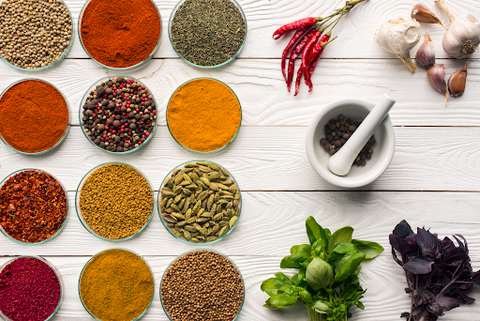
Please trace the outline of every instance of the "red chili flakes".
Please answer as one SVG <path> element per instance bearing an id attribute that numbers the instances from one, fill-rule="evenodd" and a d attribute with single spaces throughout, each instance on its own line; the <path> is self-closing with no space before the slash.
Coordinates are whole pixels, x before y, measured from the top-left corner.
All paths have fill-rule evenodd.
<path id="1" fill-rule="evenodd" d="M 67 200 L 65 191 L 57 180 L 50 175 L 44 172 L 36 170 L 25 170 L 14 175 L 4 182 L 0 189 L 0 224 L 5 232 L 11 237 L 19 241 L 29 243 L 36 243 L 44 241 L 56 234 L 63 224 L 66 218 L 67 212 Z"/>

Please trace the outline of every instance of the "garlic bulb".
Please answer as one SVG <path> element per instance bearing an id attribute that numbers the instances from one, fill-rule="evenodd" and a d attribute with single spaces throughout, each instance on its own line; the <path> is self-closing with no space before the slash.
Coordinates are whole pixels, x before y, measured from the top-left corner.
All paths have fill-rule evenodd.
<path id="1" fill-rule="evenodd" d="M 448 90 L 451 96 L 455 97 L 463 94 L 465 90 L 466 82 L 467 75 L 468 61 L 467 61 L 462 69 L 455 71 L 449 78 L 447 84 Z"/>
<path id="2" fill-rule="evenodd" d="M 442 41 L 443 48 L 446 53 L 458 59 L 467 57 L 474 53 L 480 44 L 480 25 L 477 19 L 470 14 L 468 15 L 467 20 L 460 19 L 452 10 L 446 2 L 445 0 L 435 0 L 435 2 L 448 17 L 451 22 L 451 26 L 447 30 Z"/>
<path id="3" fill-rule="evenodd" d="M 417 70 L 410 57 L 410 50 L 420 41 L 420 24 L 415 21 L 407 21 L 401 18 L 388 21 L 380 25 L 375 34 L 375 40 L 382 48 L 388 52 L 396 54 L 412 72 Z"/>
<path id="4" fill-rule="evenodd" d="M 435 52 L 433 43 L 430 37 L 429 36 L 428 32 L 425 32 L 425 36 L 424 34 L 425 39 L 424 43 L 421 45 L 417 51 L 416 56 L 416 62 L 423 67 L 427 68 L 431 67 L 436 64 L 435 63 Z"/>

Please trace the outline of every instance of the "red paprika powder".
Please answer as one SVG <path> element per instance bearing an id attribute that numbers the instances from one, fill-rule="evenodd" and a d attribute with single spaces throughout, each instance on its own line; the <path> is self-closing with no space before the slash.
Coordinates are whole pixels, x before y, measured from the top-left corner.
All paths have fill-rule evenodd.
<path id="1" fill-rule="evenodd" d="M 84 48 L 93 59 L 102 64 L 110 67 L 123 68 L 134 66 L 145 60 L 155 49 L 159 40 L 161 29 L 160 16 L 154 3 L 150 0 L 91 0 L 83 11 L 79 27 L 81 40 Z"/>
<path id="2" fill-rule="evenodd" d="M 4 93 L 0 99 L 0 134 L 4 142 L 20 152 L 29 153 L 37 153 L 45 151 L 57 144 L 62 138 L 68 126 L 69 114 L 67 103 L 62 95 L 55 87 L 44 81 L 33 79 L 28 79 L 19 82 L 13 85 Z"/>

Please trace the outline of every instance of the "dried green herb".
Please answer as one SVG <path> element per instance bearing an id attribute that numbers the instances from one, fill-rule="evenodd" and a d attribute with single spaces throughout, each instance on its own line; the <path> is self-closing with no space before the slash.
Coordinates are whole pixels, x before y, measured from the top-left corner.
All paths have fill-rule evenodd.
<path id="1" fill-rule="evenodd" d="M 186 0 L 177 9 L 172 20 L 170 32 L 172 42 L 175 49 L 184 59 L 194 64 L 202 66 L 215 66 L 223 63 L 229 60 L 236 54 L 243 44 L 246 32 L 246 25 L 242 14 L 239 8 L 230 0 Z"/>

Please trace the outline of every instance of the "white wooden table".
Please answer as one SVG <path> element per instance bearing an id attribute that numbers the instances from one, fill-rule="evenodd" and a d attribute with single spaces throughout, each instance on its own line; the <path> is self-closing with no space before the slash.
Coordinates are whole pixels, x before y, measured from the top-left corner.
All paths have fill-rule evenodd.
<path id="1" fill-rule="evenodd" d="M 52 153 L 38 157 L 28 157 L 14 152 L 2 144 L 0 148 L 0 179 L 19 169 L 33 167 L 52 173 L 67 187 L 69 199 L 69 216 L 65 229 L 56 239 L 43 245 L 19 246 L 0 234 L 0 265 L 15 255 L 42 255 L 55 264 L 62 274 L 65 290 L 63 305 L 54 320 L 91 320 L 81 305 L 77 290 L 78 277 L 83 266 L 92 255 L 111 247 L 124 247 L 143 254 L 155 273 L 155 298 L 144 320 L 168 320 L 162 309 L 158 294 L 160 280 L 168 264 L 179 254 L 197 248 L 175 240 L 164 228 L 156 212 L 149 226 L 137 238 L 121 243 L 103 241 L 86 232 L 77 218 L 74 202 L 76 188 L 84 174 L 96 165 L 111 161 L 121 161 L 139 167 L 157 191 L 166 174 L 177 164 L 200 157 L 183 149 L 173 139 L 166 128 L 165 111 L 169 97 L 180 84 L 195 77 L 206 76 L 225 81 L 237 94 L 243 107 L 243 124 L 237 139 L 227 151 L 202 158 L 220 163 L 233 173 L 242 190 L 244 205 L 239 223 L 231 235 L 217 244 L 207 247 L 229 255 L 238 266 L 246 282 L 246 301 L 238 321 L 293 320 L 309 320 L 303 305 L 275 311 L 262 307 L 267 295 L 260 290 L 260 283 L 278 271 L 281 258 L 288 254 L 291 246 L 307 242 L 303 221 L 312 214 L 322 226 L 335 230 L 347 225 L 355 228 L 354 238 L 379 242 L 386 250 L 376 259 L 363 265 L 360 282 L 367 290 L 364 300 L 365 312 L 354 308 L 352 321 L 367 320 L 384 321 L 399 320 L 400 313 L 409 309 L 409 297 L 402 291 L 406 285 L 401 269 L 391 258 L 388 236 L 398 222 L 405 218 L 414 227 L 423 225 L 442 236 L 460 233 L 468 239 L 473 268 L 480 269 L 480 74 L 480 53 L 474 53 L 470 63 L 466 92 L 461 98 L 449 100 L 446 110 L 442 110 L 443 96 L 428 85 L 425 70 L 410 73 L 400 60 L 385 52 L 373 42 L 373 33 L 381 22 L 401 16 L 407 19 L 416 0 L 372 0 L 360 5 L 341 21 L 334 33 L 339 37 L 327 49 L 313 77 L 314 91 L 309 94 L 303 85 L 297 98 L 288 93 L 280 71 L 280 55 L 288 40 L 272 41 L 272 32 L 282 24 L 308 16 L 324 15 L 343 5 L 345 0 L 239 0 L 248 20 L 248 38 L 240 57 L 232 64 L 220 70 L 201 70 L 188 65 L 177 57 L 168 40 L 167 21 L 177 0 L 155 0 L 162 15 L 162 37 L 160 49 L 152 63 L 139 71 L 125 73 L 140 79 L 153 91 L 159 106 L 159 127 L 152 142 L 142 150 L 128 155 L 110 155 L 94 148 L 84 137 L 79 126 L 78 111 L 84 91 L 97 80 L 112 73 L 88 59 L 78 40 L 77 19 L 84 0 L 66 0 L 75 21 L 75 41 L 68 58 L 57 68 L 41 73 L 20 72 L 0 62 L 0 90 L 20 79 L 33 76 L 50 81 L 68 98 L 71 128 L 64 143 Z M 390 114 L 397 139 L 395 156 L 388 170 L 373 184 L 357 190 L 343 190 L 327 183 L 310 167 L 305 150 L 305 132 L 311 118 L 323 105 L 340 98 L 353 97 L 377 101 L 386 92 L 399 100 Z M 463 66 L 463 61 L 449 59 L 441 49 L 442 28 L 438 26 L 421 27 L 429 31 L 437 51 L 437 63 L 445 64 L 448 75 Z M 480 303 L 449 311 L 441 320 L 480 320 Z M 448 0 L 456 12 L 464 18 L 470 12 L 480 19 L 480 2 L 476 0 Z M 424 1 L 447 25 L 447 19 L 430 0 Z M 480 300 L 480 292 L 477 288 L 471 295 Z"/>

